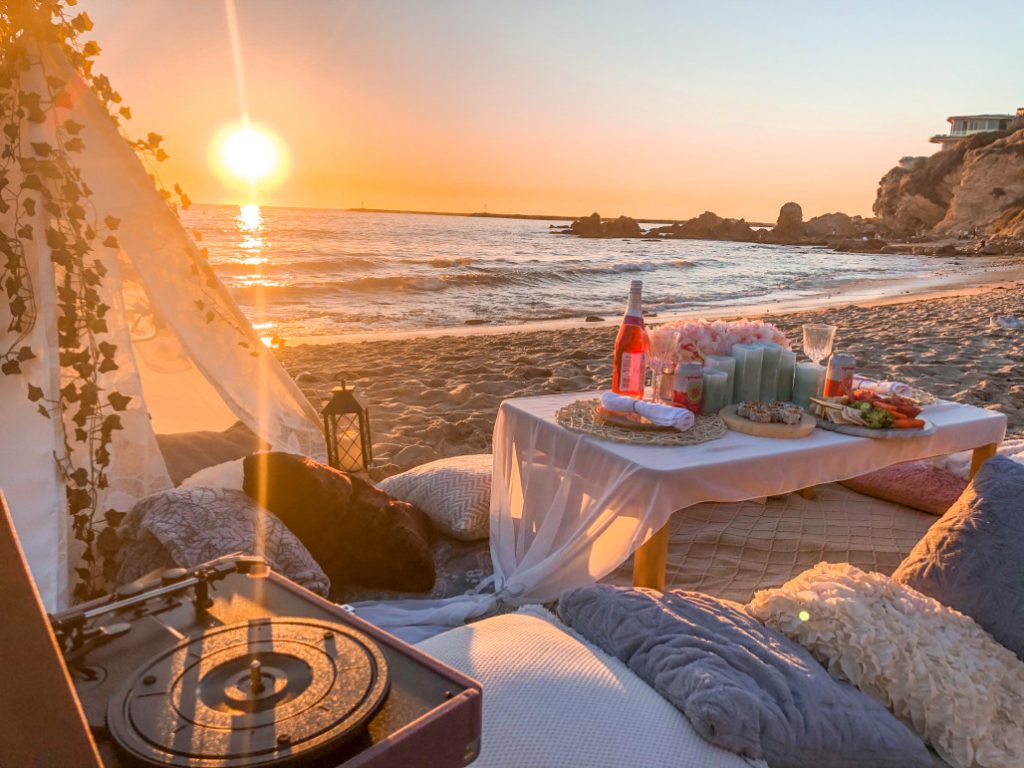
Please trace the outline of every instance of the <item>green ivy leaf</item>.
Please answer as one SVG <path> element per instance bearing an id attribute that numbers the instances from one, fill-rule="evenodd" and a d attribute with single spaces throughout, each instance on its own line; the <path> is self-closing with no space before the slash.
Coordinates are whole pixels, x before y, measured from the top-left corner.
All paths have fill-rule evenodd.
<path id="1" fill-rule="evenodd" d="M 70 139 L 64 143 L 64 150 L 71 152 L 80 152 L 85 148 L 84 142 L 78 137 Z"/>
<path id="2" fill-rule="evenodd" d="M 150 131 L 147 135 L 146 141 L 152 148 L 156 149 L 163 139 L 161 135 Z"/>
<path id="3" fill-rule="evenodd" d="M 23 346 L 18 350 L 17 360 L 20 362 L 24 362 L 35 358 L 36 356 L 32 350 L 30 346 Z"/>
<path id="4" fill-rule="evenodd" d="M 30 216 L 34 216 L 36 208 L 35 199 L 26 196 L 22 203 L 26 213 Z"/>
<path id="5" fill-rule="evenodd" d="M 35 385 L 30 384 L 28 387 L 28 397 L 29 401 L 34 402 L 41 400 L 44 396 L 43 390 L 39 387 Z"/>
<path id="6" fill-rule="evenodd" d="M 107 398 L 111 406 L 116 411 L 124 411 L 132 399 L 130 396 L 127 396 L 115 391 L 109 394 Z"/>
<path id="7" fill-rule="evenodd" d="M 73 120 L 68 119 L 62 123 L 62 127 L 71 135 L 78 135 L 85 126 Z"/>
<path id="8" fill-rule="evenodd" d="M 71 25 L 74 30 L 79 33 L 83 33 L 92 30 L 93 26 L 93 22 L 92 21 L 86 12 L 80 13 L 71 20 Z"/>
<path id="9" fill-rule="evenodd" d="M 52 147 L 49 143 L 43 142 L 32 142 L 31 145 L 35 154 L 41 157 L 49 157 L 52 152 Z"/>
<path id="10" fill-rule="evenodd" d="M 64 248 L 67 244 L 66 236 L 61 232 L 51 227 L 47 227 L 45 231 L 47 245 L 52 249 Z"/>
<path id="11" fill-rule="evenodd" d="M 44 417 L 48 419 L 50 418 L 50 414 L 44 405 L 40 404 L 37 409 L 40 414 Z"/>
<path id="12" fill-rule="evenodd" d="M 21 374 L 21 367 L 17 360 L 9 360 L 0 365 L 0 373 L 7 375 Z"/>
<path id="13" fill-rule="evenodd" d="M 109 230 L 114 231 L 118 229 L 121 220 L 116 217 L 108 215 L 104 220 L 106 226 Z"/>
<path id="14" fill-rule="evenodd" d="M 104 359 L 99 365 L 97 369 L 100 373 L 105 373 L 117 370 L 120 368 L 113 360 L 109 359 Z"/>
<path id="15" fill-rule="evenodd" d="M 104 239 L 102 243 L 104 247 L 113 248 L 119 248 L 119 243 L 116 237 L 111 235 Z"/>

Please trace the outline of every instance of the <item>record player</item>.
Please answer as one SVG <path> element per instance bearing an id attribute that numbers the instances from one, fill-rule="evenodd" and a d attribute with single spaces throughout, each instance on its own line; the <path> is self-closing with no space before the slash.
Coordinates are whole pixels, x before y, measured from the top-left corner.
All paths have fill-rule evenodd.
<path id="1" fill-rule="evenodd" d="M 480 751 L 481 691 L 478 683 L 270 570 L 261 558 L 233 555 L 190 569 L 167 569 L 120 588 L 114 594 L 50 617 L 52 628 L 103 764 L 111 768 L 150 766 L 252 768 L 468 766 Z"/>

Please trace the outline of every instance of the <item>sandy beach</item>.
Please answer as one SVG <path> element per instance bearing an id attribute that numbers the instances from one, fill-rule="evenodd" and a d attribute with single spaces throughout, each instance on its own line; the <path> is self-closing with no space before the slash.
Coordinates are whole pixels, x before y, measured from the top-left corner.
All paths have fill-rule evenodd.
<path id="1" fill-rule="evenodd" d="M 326 399 L 337 373 L 356 386 L 370 406 L 378 478 L 441 457 L 489 451 L 493 426 L 499 404 L 506 398 L 607 388 L 611 380 L 611 354 L 618 323 L 608 322 L 585 327 L 510 333 L 480 333 L 424 338 L 402 338 L 328 344 L 303 344 L 278 350 L 280 359 L 316 407 Z M 800 352 L 800 324 L 826 321 L 839 327 L 835 349 L 854 353 L 859 370 L 870 376 L 902 380 L 944 398 L 1006 413 L 1009 434 L 1024 433 L 1024 331 L 991 327 L 992 315 L 1024 314 L 1024 287 L 1016 281 L 963 291 L 961 296 L 888 299 L 890 303 L 864 302 L 793 313 L 761 315 L 781 327 Z"/>

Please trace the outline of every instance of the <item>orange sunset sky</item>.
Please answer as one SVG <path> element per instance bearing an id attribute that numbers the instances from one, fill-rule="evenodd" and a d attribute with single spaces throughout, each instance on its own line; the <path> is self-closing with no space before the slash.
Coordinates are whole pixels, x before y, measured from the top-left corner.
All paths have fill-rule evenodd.
<path id="1" fill-rule="evenodd" d="M 290 173 L 276 188 L 259 190 L 260 203 L 318 207 L 369 207 L 431 210 L 620 215 L 685 218 L 709 209 L 726 216 L 772 221 L 785 200 L 801 202 L 806 216 L 836 210 L 869 215 L 878 179 L 904 155 L 932 153 L 926 137 L 946 130 L 950 113 L 1009 112 L 1024 104 L 1024 16 L 1016 2 L 703 2 L 377 2 L 238 0 L 237 11 L 251 119 L 275 131 L 289 149 Z M 213 0 L 80 0 L 96 24 L 92 34 L 103 49 L 98 69 L 109 75 L 133 110 L 132 133 L 161 132 L 171 157 L 161 174 L 201 202 L 245 203 L 245 193 L 225 186 L 207 162 L 208 144 L 221 126 L 239 120 L 240 110 L 224 3 Z"/>

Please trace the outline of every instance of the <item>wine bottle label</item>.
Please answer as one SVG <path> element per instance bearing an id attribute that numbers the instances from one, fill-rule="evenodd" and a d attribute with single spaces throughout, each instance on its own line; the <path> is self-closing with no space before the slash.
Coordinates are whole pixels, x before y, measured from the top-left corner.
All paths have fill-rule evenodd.
<path id="1" fill-rule="evenodd" d="M 622 321 L 624 325 L 629 325 L 641 327 L 644 327 L 644 321 L 642 317 L 627 314 Z"/>
<path id="2" fill-rule="evenodd" d="M 645 369 L 644 353 L 636 353 L 624 352 L 621 357 L 619 383 L 619 391 L 629 393 L 642 392 Z"/>

